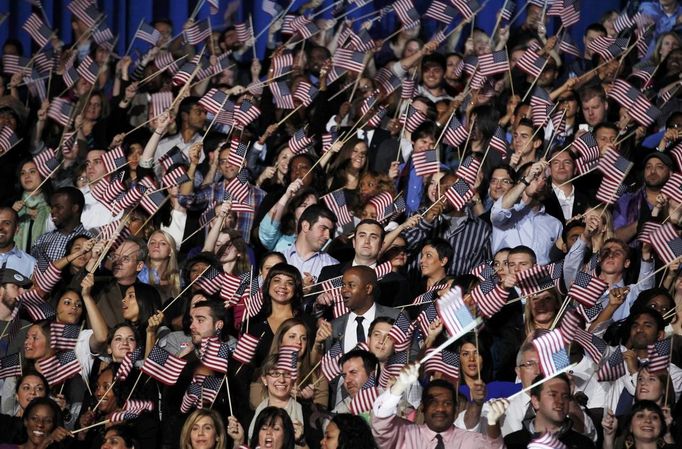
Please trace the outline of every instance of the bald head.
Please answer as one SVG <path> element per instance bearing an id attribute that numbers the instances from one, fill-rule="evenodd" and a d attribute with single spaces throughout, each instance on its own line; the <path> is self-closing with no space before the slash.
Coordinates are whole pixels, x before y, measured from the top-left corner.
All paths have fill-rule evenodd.
<path id="1" fill-rule="evenodd" d="M 374 294 L 377 284 L 377 278 L 374 270 L 366 266 L 359 265 L 346 269 L 343 275 L 343 282 L 341 290 L 344 303 L 348 309 L 359 315 L 364 314 L 374 303 Z"/>
<path id="2" fill-rule="evenodd" d="M 347 269 L 343 274 L 350 273 L 356 275 L 361 281 L 363 285 L 371 285 L 372 289 L 376 288 L 377 282 L 377 277 L 375 271 L 371 268 L 367 266 L 361 265 L 356 265 L 358 266 L 353 266 Z"/>

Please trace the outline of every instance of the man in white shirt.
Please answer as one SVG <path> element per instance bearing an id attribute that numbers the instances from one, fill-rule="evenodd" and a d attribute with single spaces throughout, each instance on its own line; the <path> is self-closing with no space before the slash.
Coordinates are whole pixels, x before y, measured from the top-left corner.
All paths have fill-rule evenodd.
<path id="1" fill-rule="evenodd" d="M 206 112 L 198 103 L 199 97 L 188 97 L 181 102 L 177 121 L 179 125 L 179 130 L 177 134 L 166 137 L 159 142 L 154 157 L 155 165 L 160 157 L 176 146 L 189 160 L 189 150 L 193 144 L 202 140 L 201 132 L 204 128 L 206 120 Z M 199 163 L 203 162 L 205 156 L 202 151 L 199 156 Z"/>
<path id="2" fill-rule="evenodd" d="M 98 149 L 92 149 L 87 153 L 85 162 L 88 185 L 81 188 L 85 201 L 85 206 L 81 215 L 81 222 L 84 228 L 88 230 L 101 227 L 108 224 L 122 216 L 120 211 L 115 217 L 109 208 L 105 206 L 102 202 L 93 196 L 92 188 L 99 183 L 108 183 L 109 179 L 102 158 L 106 151 Z"/>
<path id="3" fill-rule="evenodd" d="M 575 163 L 571 151 L 562 151 L 554 154 L 550 159 L 551 191 L 544 201 L 545 211 L 556 218 L 564 224 L 573 217 L 584 212 L 587 207 L 587 197 L 578 190 L 572 180 L 575 175 Z"/>

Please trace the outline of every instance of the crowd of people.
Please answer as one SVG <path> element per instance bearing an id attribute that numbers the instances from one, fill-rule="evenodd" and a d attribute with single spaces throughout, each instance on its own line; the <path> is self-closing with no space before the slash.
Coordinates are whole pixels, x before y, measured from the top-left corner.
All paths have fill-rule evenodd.
<path id="1" fill-rule="evenodd" d="M 586 27 L 580 44 L 569 38 L 588 2 L 505 0 L 492 31 L 476 28 L 477 1 L 396 2 L 382 9 L 340 1 L 331 7 L 312 2 L 296 10 L 267 1 L 271 24 L 261 30 L 228 14 L 221 28 L 191 16 L 184 25 L 158 18 L 139 25 L 133 39 L 146 44 L 147 52 L 120 55 L 104 14 L 89 0 L 70 2 L 74 41 L 66 44 L 48 27 L 40 1 L 22 29 L 33 38 L 32 51 L 13 38 L 3 43 L 0 91 L 0 346 L 0 449 L 91 448 L 235 449 L 540 448 L 675 448 L 682 442 L 680 349 L 682 342 L 682 238 L 682 4 L 677 0 L 633 1 Z M 260 34 L 267 40 L 265 56 L 257 59 L 253 41 Z M 345 11 L 363 6 L 369 13 L 351 21 Z"/>

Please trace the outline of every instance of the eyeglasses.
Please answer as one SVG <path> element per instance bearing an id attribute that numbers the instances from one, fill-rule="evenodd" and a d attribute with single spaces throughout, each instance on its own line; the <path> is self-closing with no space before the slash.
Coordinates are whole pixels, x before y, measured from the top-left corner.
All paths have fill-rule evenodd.
<path id="1" fill-rule="evenodd" d="M 522 363 L 518 366 L 519 368 L 534 369 L 538 368 L 538 362 L 534 361 L 529 361 Z"/>
<path id="2" fill-rule="evenodd" d="M 132 261 L 136 260 L 132 257 L 127 255 L 123 256 L 119 256 L 115 254 L 111 254 L 106 257 L 112 262 L 116 262 L 129 263 Z"/>
<path id="3" fill-rule="evenodd" d="M 490 184 L 495 185 L 511 185 L 512 183 L 511 179 L 505 178 L 491 178 L 490 183 Z"/>
<path id="4" fill-rule="evenodd" d="M 289 379 L 292 377 L 290 373 L 282 371 L 273 371 L 267 373 L 267 376 L 275 378 L 280 378 L 280 377 L 285 380 Z"/>

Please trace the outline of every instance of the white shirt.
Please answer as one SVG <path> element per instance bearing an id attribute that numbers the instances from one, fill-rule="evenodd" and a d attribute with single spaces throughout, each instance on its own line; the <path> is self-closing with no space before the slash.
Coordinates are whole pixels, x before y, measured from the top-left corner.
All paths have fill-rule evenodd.
<path id="1" fill-rule="evenodd" d="M 561 207 L 563 216 L 565 220 L 569 220 L 572 216 L 573 205 L 575 198 L 575 188 L 572 184 L 571 189 L 569 196 L 565 194 L 562 189 L 553 184 L 552 183 L 552 187 L 555 194 Z"/>
<path id="2" fill-rule="evenodd" d="M 122 212 L 120 212 L 115 216 L 112 215 L 111 211 L 93 196 L 89 186 L 86 186 L 81 189 L 85 199 L 85 206 L 81 216 L 81 221 L 83 226 L 87 231 L 95 228 L 99 228 L 112 222 L 122 217 Z"/>
<path id="3" fill-rule="evenodd" d="M 157 163 L 160 157 L 167 153 L 169 151 L 175 146 L 177 146 L 189 160 L 189 149 L 193 144 L 202 140 L 200 133 L 195 133 L 188 142 L 184 142 L 181 131 L 176 134 L 162 139 L 161 138 L 154 155 L 154 162 Z M 203 162 L 205 156 L 203 150 L 199 155 L 199 163 Z"/>
<path id="4" fill-rule="evenodd" d="M 344 352 L 348 352 L 354 349 L 358 342 L 357 339 L 357 332 L 358 324 L 355 319 L 360 315 L 358 315 L 351 311 L 349 314 L 344 333 Z M 369 329 L 370 324 L 374 321 L 376 314 L 376 302 L 370 308 L 363 316 L 362 326 L 366 337 L 366 341 L 368 341 Z"/>

